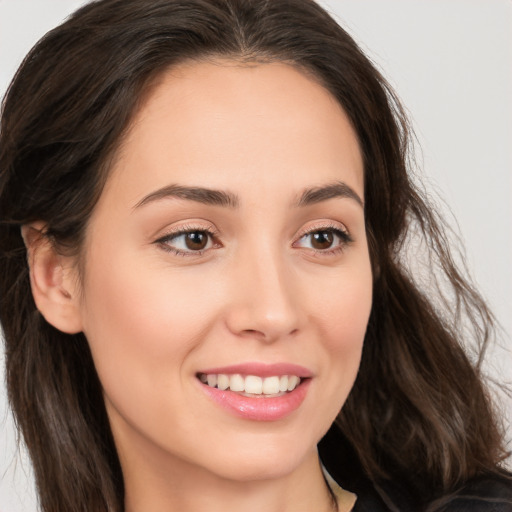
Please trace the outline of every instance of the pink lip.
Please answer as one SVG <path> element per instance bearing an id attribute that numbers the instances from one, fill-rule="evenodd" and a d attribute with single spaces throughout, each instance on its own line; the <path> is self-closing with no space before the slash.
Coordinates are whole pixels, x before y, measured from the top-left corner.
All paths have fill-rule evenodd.
<path id="1" fill-rule="evenodd" d="M 248 397 L 229 390 L 219 390 L 197 380 L 201 388 L 209 398 L 228 411 L 244 419 L 255 421 L 276 421 L 286 417 L 299 408 L 306 396 L 311 382 L 312 372 L 301 366 L 285 363 L 272 364 L 250 363 L 246 363 L 220 368 L 210 368 L 199 373 L 208 374 L 228 374 L 255 375 L 263 377 L 281 375 L 295 375 L 304 379 L 297 388 L 292 391 L 280 396 L 268 398 L 260 397 Z"/>
<path id="2" fill-rule="evenodd" d="M 215 402 L 222 407 L 242 418 L 255 421 L 276 421 L 284 418 L 300 407 L 306 396 L 311 379 L 307 379 L 292 391 L 281 396 L 269 398 L 248 397 L 229 390 L 220 390 L 199 382 L 204 392 Z"/>
<path id="3" fill-rule="evenodd" d="M 278 363 L 270 364 L 254 362 L 249 363 L 244 363 L 222 367 L 210 368 L 202 370 L 198 373 L 209 374 L 227 374 L 254 375 L 264 377 L 287 375 L 295 375 L 301 378 L 309 378 L 313 376 L 313 372 L 302 366 L 289 363 Z"/>

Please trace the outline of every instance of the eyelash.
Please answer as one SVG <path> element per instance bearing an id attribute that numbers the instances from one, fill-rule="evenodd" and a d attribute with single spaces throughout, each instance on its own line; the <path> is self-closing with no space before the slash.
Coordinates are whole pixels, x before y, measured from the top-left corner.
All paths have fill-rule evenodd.
<path id="1" fill-rule="evenodd" d="M 182 236 L 193 233 L 202 233 L 207 235 L 214 245 L 220 246 L 220 242 L 216 242 L 219 236 L 219 232 L 210 228 L 190 226 L 184 226 L 167 234 L 155 241 L 165 251 L 180 256 L 188 257 L 191 256 L 200 256 L 211 249 L 212 247 L 205 249 L 184 251 L 171 246 L 169 242 Z M 323 226 L 316 226 L 312 229 L 306 230 L 301 233 L 294 245 L 309 235 L 324 232 L 329 232 L 335 235 L 341 240 L 340 244 L 332 248 L 323 250 L 317 249 L 309 249 L 315 256 L 329 256 L 337 254 L 346 249 L 353 241 L 353 239 L 348 231 L 341 229 L 337 226 L 331 224 Z"/>
<path id="2" fill-rule="evenodd" d="M 340 239 L 340 243 L 335 247 L 323 250 L 317 249 L 308 249 L 316 256 L 332 256 L 342 252 L 354 241 L 348 231 L 345 230 L 336 225 L 329 224 L 322 226 L 315 226 L 314 228 L 303 231 L 294 244 L 295 244 L 302 240 L 305 237 L 317 233 L 328 232 L 333 234 Z"/>
<path id="3" fill-rule="evenodd" d="M 185 257 L 192 256 L 199 256 L 203 254 L 211 248 L 194 251 L 184 251 L 171 246 L 169 242 L 181 236 L 193 233 L 202 233 L 206 234 L 215 246 L 215 242 L 219 235 L 219 232 L 210 228 L 184 225 L 175 231 L 173 231 L 167 234 L 155 241 L 165 251 L 176 255 Z"/>

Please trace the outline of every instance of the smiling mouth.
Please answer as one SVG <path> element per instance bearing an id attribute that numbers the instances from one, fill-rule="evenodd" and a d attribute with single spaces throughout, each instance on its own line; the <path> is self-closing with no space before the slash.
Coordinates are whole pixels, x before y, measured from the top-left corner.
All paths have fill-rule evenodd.
<path id="1" fill-rule="evenodd" d="M 254 375 L 230 374 L 211 374 L 199 373 L 197 376 L 201 382 L 212 388 L 216 388 L 220 390 L 228 390 L 238 393 L 243 396 L 258 398 L 269 398 L 282 396 L 296 389 L 301 383 L 303 379 L 295 375 L 279 375 L 264 377 Z"/>

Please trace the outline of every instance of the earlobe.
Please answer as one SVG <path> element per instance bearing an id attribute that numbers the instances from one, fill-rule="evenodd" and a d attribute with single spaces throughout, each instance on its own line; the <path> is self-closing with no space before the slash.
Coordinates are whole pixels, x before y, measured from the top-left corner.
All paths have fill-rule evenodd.
<path id="1" fill-rule="evenodd" d="M 72 258 L 58 253 L 51 239 L 46 236 L 44 231 L 45 225 L 41 221 L 22 226 L 21 233 L 26 246 L 32 292 L 37 308 L 48 322 L 56 328 L 66 333 L 75 334 L 82 330 L 78 289 Z"/>

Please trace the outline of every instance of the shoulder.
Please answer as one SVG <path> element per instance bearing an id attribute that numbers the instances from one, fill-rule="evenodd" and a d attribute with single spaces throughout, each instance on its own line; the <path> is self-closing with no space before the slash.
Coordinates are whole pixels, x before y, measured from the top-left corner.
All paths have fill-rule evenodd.
<path id="1" fill-rule="evenodd" d="M 473 479 L 457 491 L 441 500 L 438 500 L 437 505 L 429 507 L 427 510 L 433 512 L 512 512 L 512 475 L 504 472 L 503 475 L 496 475 L 477 478 Z"/>
<path id="2" fill-rule="evenodd" d="M 512 512 L 512 473 L 503 470 L 473 478 L 451 492 L 432 501 L 424 498 L 409 485 L 398 479 L 376 482 L 370 479 L 362 467 L 355 451 L 334 424 L 318 445 L 320 457 L 328 472 L 342 488 L 351 492 L 358 496 L 352 512 L 496 512 Z"/>
<path id="3" fill-rule="evenodd" d="M 432 502 L 430 504 L 421 506 L 413 501 L 400 487 L 392 486 L 386 489 L 381 488 L 379 492 L 361 493 L 358 498 L 352 512 L 389 512 L 393 511 L 440 512 L 512 512 L 512 475 L 507 473 L 502 475 L 481 477 L 470 481 L 456 491 Z M 381 499 L 385 495 L 387 499 Z"/>

